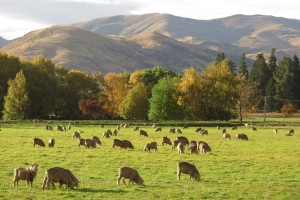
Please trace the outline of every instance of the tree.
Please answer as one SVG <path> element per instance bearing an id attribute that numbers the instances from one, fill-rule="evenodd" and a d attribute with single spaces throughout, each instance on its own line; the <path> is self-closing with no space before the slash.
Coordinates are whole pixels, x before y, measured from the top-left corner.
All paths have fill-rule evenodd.
<path id="1" fill-rule="evenodd" d="M 79 109 L 83 114 L 87 116 L 91 116 L 93 119 L 97 119 L 103 116 L 104 112 L 102 108 L 102 107 L 104 104 L 104 103 L 97 100 L 80 100 L 78 104 L 79 108 Z"/>
<path id="2" fill-rule="evenodd" d="M 277 69 L 277 59 L 275 55 L 275 51 L 274 47 L 271 51 L 271 53 L 268 62 L 269 80 L 266 86 L 265 87 L 266 105 L 267 107 L 266 106 L 267 111 L 275 111 L 278 103 L 278 100 L 276 100 L 276 86 L 275 88 L 276 82 L 274 78 L 274 75 Z"/>
<path id="3" fill-rule="evenodd" d="M 238 71 L 238 74 L 244 76 L 246 80 L 248 80 L 249 74 L 249 72 L 247 68 L 246 59 L 245 53 L 243 53 L 240 58 L 240 63 Z"/>
<path id="4" fill-rule="evenodd" d="M 283 105 L 281 109 L 281 112 L 283 116 L 283 120 L 287 117 L 293 114 L 295 111 L 296 110 L 294 106 L 289 101 L 288 103 Z"/>
<path id="5" fill-rule="evenodd" d="M 8 89 L 7 96 L 4 97 L 5 102 L 4 105 L 3 118 L 6 120 L 12 120 L 25 119 L 26 117 L 29 101 L 28 97 L 26 80 L 23 71 L 20 71 L 20 72 L 16 74 L 16 78 L 13 80 L 9 80 L 8 83 L 9 87 Z"/>
<path id="6" fill-rule="evenodd" d="M 228 57 L 227 59 L 224 53 L 224 52 L 221 53 L 218 53 L 216 58 L 215 60 L 216 64 L 219 63 L 220 63 L 224 60 L 226 59 L 228 60 L 229 67 L 231 72 L 234 74 L 235 74 L 236 68 L 235 62 L 234 64 Z"/>
<path id="7" fill-rule="evenodd" d="M 149 101 L 150 103 L 150 107 L 148 115 L 149 119 L 154 120 L 164 120 L 179 119 L 181 116 L 181 109 L 179 105 L 177 103 L 176 88 L 178 83 L 179 83 L 179 79 L 175 77 L 173 79 L 169 78 L 164 78 L 159 81 L 152 89 L 151 91 L 152 95 Z"/>
<path id="8" fill-rule="evenodd" d="M 120 116 L 125 118 L 128 119 L 146 119 L 148 110 L 149 104 L 147 96 L 147 87 L 142 83 L 138 83 L 140 84 L 135 85 L 128 93 L 126 97 L 122 103 L 120 105 Z"/>

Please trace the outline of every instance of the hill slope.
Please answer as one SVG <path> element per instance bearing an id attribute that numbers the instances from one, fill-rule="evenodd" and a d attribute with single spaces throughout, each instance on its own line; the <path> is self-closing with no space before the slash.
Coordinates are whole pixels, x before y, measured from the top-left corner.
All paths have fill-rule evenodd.
<path id="1" fill-rule="evenodd" d="M 0 36 L 0 48 L 8 44 L 9 42 L 10 41 L 3 38 Z"/>

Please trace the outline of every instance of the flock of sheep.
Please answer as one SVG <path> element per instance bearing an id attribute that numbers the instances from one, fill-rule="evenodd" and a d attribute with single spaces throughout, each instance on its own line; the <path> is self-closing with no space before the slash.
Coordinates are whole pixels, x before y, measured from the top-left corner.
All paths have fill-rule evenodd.
<path id="1" fill-rule="evenodd" d="M 60 187 L 64 184 L 68 188 L 78 187 L 79 181 L 70 170 L 59 167 L 54 167 L 45 171 L 45 174 L 42 189 L 45 189 L 45 185 L 49 189 L 51 184 L 55 188 L 54 183 L 59 183 Z M 172 142 L 166 135 L 162 139 L 162 145 L 171 145 L 174 151 L 177 147 L 178 154 L 183 154 L 187 145 L 191 154 L 205 153 L 211 151 L 211 147 L 204 141 L 189 141 L 185 136 L 178 136 L 177 139 Z M 37 174 L 39 164 L 33 163 L 27 168 L 21 167 L 14 169 L 13 187 L 17 187 L 20 180 L 26 180 L 26 186 L 30 185 L 32 186 L 33 181 Z M 135 169 L 128 167 L 121 167 L 119 170 L 119 175 L 117 179 L 117 185 L 119 185 L 121 180 L 125 186 L 125 179 L 129 179 L 129 183 L 135 183 L 139 185 L 144 185 L 144 181 Z M 177 162 L 177 179 L 180 180 L 181 173 L 189 175 L 191 181 L 200 181 L 200 174 L 195 165 L 187 162 Z M 102 143 L 98 137 L 94 136 L 90 139 L 83 139 L 80 134 L 84 131 L 78 130 L 73 133 L 73 138 L 77 139 L 79 148 L 82 145 L 88 148 L 96 148 L 96 144 L 101 145 Z M 118 147 L 126 149 L 129 148 L 134 149 L 133 144 L 128 140 L 124 140 L 114 139 L 113 141 L 112 148 Z M 114 135 L 116 137 L 121 127 L 128 128 L 129 124 L 122 124 L 113 131 L 107 129 L 103 134 L 103 138 L 109 138 Z M 156 141 L 154 141 L 146 144 L 143 150 L 148 153 L 152 148 L 156 153 L 158 150 Z M 33 146 L 37 145 L 45 148 L 45 144 L 42 139 L 34 138 L 33 142 Z M 148 137 L 148 133 L 136 126 L 133 131 L 139 131 L 140 136 Z M 248 135 L 241 133 L 236 135 L 236 139 L 248 141 Z M 224 128 L 222 131 L 223 140 L 231 139 L 230 134 Z M 200 133 L 200 135 L 208 135 L 208 130 L 201 128 L 197 128 L 195 132 Z M 168 133 L 175 133 L 182 134 L 182 130 L 178 128 L 170 128 Z M 57 126 L 57 131 L 63 131 L 70 130 L 71 126 Z M 48 142 L 48 146 L 53 148 L 55 146 L 55 142 L 54 138 L 50 138 Z M 155 132 L 162 132 L 162 127 L 157 128 L 154 124 Z M 286 136 L 291 136 L 295 133 L 292 128 Z M 53 130 L 52 126 L 49 125 L 45 126 L 45 130 Z M 255 127 L 251 126 L 252 131 L 258 131 Z M 278 130 L 273 128 L 273 133 L 277 134 Z M 236 125 L 231 130 L 237 130 Z M 182 128 L 188 128 L 186 125 Z M 100 125 L 100 127 L 104 127 L 104 125 Z M 217 129 L 221 129 L 219 126 Z"/>

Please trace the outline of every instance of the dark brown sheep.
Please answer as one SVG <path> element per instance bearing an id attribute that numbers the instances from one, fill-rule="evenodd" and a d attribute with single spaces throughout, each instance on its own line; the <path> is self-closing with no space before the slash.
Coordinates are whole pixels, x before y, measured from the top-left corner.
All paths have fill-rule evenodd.
<path id="1" fill-rule="evenodd" d="M 172 144 L 171 140 L 167 137 L 165 137 L 167 136 L 163 137 L 162 141 L 162 145 L 167 144 L 172 145 Z"/>
<path id="2" fill-rule="evenodd" d="M 183 127 L 183 129 L 187 129 L 189 127 L 186 123 Z"/>
<path id="3" fill-rule="evenodd" d="M 94 140 L 90 139 L 86 139 L 85 142 L 85 146 L 88 148 L 96 148 L 96 142 Z"/>
<path id="4" fill-rule="evenodd" d="M 116 129 L 114 129 L 113 134 L 115 136 L 117 136 L 118 132 L 118 130 Z"/>
<path id="5" fill-rule="evenodd" d="M 110 136 L 109 131 L 108 133 L 107 131 L 103 133 L 103 138 L 110 138 Z"/>
<path id="6" fill-rule="evenodd" d="M 120 146 L 118 147 L 123 148 L 128 149 L 126 148 L 134 149 L 134 147 L 130 141 L 126 140 L 124 140 L 114 139 L 114 141 L 112 147 L 115 148 L 115 146 Z"/>
<path id="7" fill-rule="evenodd" d="M 222 132 L 222 134 L 226 133 L 226 129 L 223 129 Z"/>
<path id="8" fill-rule="evenodd" d="M 61 188 L 63 184 L 65 184 L 67 188 L 71 188 L 72 189 L 75 187 L 79 188 L 78 187 L 79 182 L 78 180 L 73 174 L 70 170 L 59 167 L 54 167 L 45 171 L 45 175 L 42 188 L 44 191 L 46 184 L 47 186 L 47 188 L 50 189 L 50 184 L 55 188 L 54 182 L 55 183 L 59 182 L 60 188 Z"/>
<path id="9" fill-rule="evenodd" d="M 140 136 L 143 135 L 144 137 L 148 137 L 148 135 L 146 131 L 142 130 L 140 130 Z"/>
<path id="10" fill-rule="evenodd" d="M 97 143 L 97 144 L 101 145 L 102 143 L 99 138 L 100 137 L 95 136 L 94 135 L 91 139 Z"/>
<path id="11" fill-rule="evenodd" d="M 294 134 L 294 129 L 290 129 L 288 134 L 285 134 L 285 136 L 293 136 Z"/>
<path id="12" fill-rule="evenodd" d="M 196 141 L 191 141 L 189 146 L 190 152 L 190 154 L 194 154 L 192 153 L 197 154 L 198 154 L 197 143 Z"/>
<path id="13" fill-rule="evenodd" d="M 58 124 L 57 129 L 59 131 L 64 131 L 62 126 L 59 126 Z"/>
<path id="14" fill-rule="evenodd" d="M 78 140 L 78 147 L 80 147 L 80 145 L 86 146 L 85 145 L 85 139 L 81 138 L 79 139 Z"/>
<path id="15" fill-rule="evenodd" d="M 184 152 L 184 147 L 185 145 L 181 142 L 179 142 L 177 146 L 178 154 L 183 154 Z"/>
<path id="16" fill-rule="evenodd" d="M 180 180 L 180 177 L 181 173 L 186 174 L 188 174 L 190 176 L 190 180 L 193 181 L 199 181 L 200 179 L 200 174 L 197 169 L 194 165 L 187 162 L 179 162 L 177 165 L 177 179 Z"/>
<path id="17" fill-rule="evenodd" d="M 203 136 L 204 135 L 208 135 L 208 130 L 204 129 L 201 131 L 200 130 L 200 135 Z"/>
<path id="18" fill-rule="evenodd" d="M 33 163 L 26 169 L 22 167 L 15 168 L 14 170 L 13 187 L 18 186 L 19 179 L 20 180 L 26 180 L 26 186 L 27 188 L 29 184 L 32 188 L 32 185 L 33 181 L 37 174 L 39 164 Z"/>
<path id="19" fill-rule="evenodd" d="M 219 126 L 217 126 L 217 129 L 220 130 L 222 128 Z"/>
<path id="20" fill-rule="evenodd" d="M 76 131 L 74 132 L 72 137 L 76 139 L 80 139 L 80 133 Z"/>
<path id="21" fill-rule="evenodd" d="M 189 141 L 186 137 L 182 136 L 181 136 L 177 137 L 177 139 L 178 141 L 183 143 L 183 145 L 189 145 Z"/>
<path id="22" fill-rule="evenodd" d="M 205 142 L 201 141 L 199 141 L 197 146 L 197 150 L 198 149 L 200 153 L 207 154 L 205 153 L 211 151 L 211 147 Z"/>
<path id="23" fill-rule="evenodd" d="M 178 140 L 174 140 L 172 147 L 172 150 L 175 150 L 175 147 L 176 149 L 179 142 Z"/>
<path id="24" fill-rule="evenodd" d="M 51 148 L 52 146 L 52 149 L 55 145 L 55 139 L 54 138 L 50 138 L 48 141 L 48 147 Z"/>
<path id="25" fill-rule="evenodd" d="M 236 137 L 238 140 L 244 140 L 248 141 L 248 139 L 247 135 L 242 133 L 243 134 L 237 134 Z"/>
<path id="26" fill-rule="evenodd" d="M 169 131 L 169 133 L 175 133 L 176 129 L 174 128 L 170 128 Z"/>
<path id="27" fill-rule="evenodd" d="M 200 127 L 196 129 L 195 132 L 199 132 L 203 129 Z"/>
<path id="28" fill-rule="evenodd" d="M 139 131 L 139 127 L 137 125 L 134 129 L 134 131 Z"/>
<path id="29" fill-rule="evenodd" d="M 223 133 L 223 139 L 221 140 L 226 140 L 227 139 L 231 140 L 231 137 L 229 133 Z"/>
<path id="30" fill-rule="evenodd" d="M 237 126 L 234 126 L 230 129 L 233 130 L 237 130 Z"/>
<path id="31" fill-rule="evenodd" d="M 151 143 L 147 143 L 144 148 L 144 151 L 147 152 L 148 151 L 149 153 L 151 149 L 154 149 L 155 152 L 157 152 L 157 142 L 149 142 Z"/>
<path id="32" fill-rule="evenodd" d="M 180 134 L 182 134 L 182 131 L 179 129 L 177 129 L 177 133 Z"/>
<path id="33" fill-rule="evenodd" d="M 252 126 L 251 129 L 253 131 L 257 131 L 257 128 Z"/>
<path id="34" fill-rule="evenodd" d="M 33 143 L 34 148 L 36 144 L 37 145 L 42 147 L 45 147 L 45 144 L 42 139 L 36 138 L 34 138 Z"/>
<path id="35" fill-rule="evenodd" d="M 162 128 L 161 127 L 157 127 L 159 128 L 156 128 L 155 132 L 162 132 Z"/>
<path id="36" fill-rule="evenodd" d="M 121 167 L 119 170 L 119 175 L 117 179 L 117 185 L 120 185 L 120 180 L 122 180 L 123 184 L 126 185 L 125 180 L 125 179 L 129 179 L 131 181 L 129 182 L 136 183 L 138 185 L 144 185 L 144 181 L 143 180 L 137 171 L 137 170 L 134 169 L 129 167 Z"/>

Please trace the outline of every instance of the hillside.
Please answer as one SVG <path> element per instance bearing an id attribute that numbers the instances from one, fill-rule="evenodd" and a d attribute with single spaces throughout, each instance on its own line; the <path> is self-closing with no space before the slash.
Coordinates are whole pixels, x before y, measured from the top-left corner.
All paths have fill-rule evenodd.
<path id="1" fill-rule="evenodd" d="M 7 52 L 13 53 L 19 56 L 23 59 L 30 60 L 35 56 L 42 55 L 51 60 L 56 64 L 64 66 L 69 69 L 78 69 L 90 72 L 121 72 L 125 70 L 132 71 L 137 69 L 151 67 L 161 65 L 176 72 L 181 72 L 184 67 L 194 66 L 197 67 L 204 66 L 209 62 L 214 59 L 217 52 L 206 49 L 202 49 L 196 46 L 183 43 L 155 32 L 146 34 L 128 37 L 129 38 L 122 37 L 102 36 L 102 35 L 78 28 L 69 26 L 54 26 L 52 27 L 31 32 L 7 45 L 1 49 Z"/>
<path id="2" fill-rule="evenodd" d="M 3 38 L 0 36 L 0 48 L 4 46 L 9 43 L 9 40 L 7 40 Z"/>

